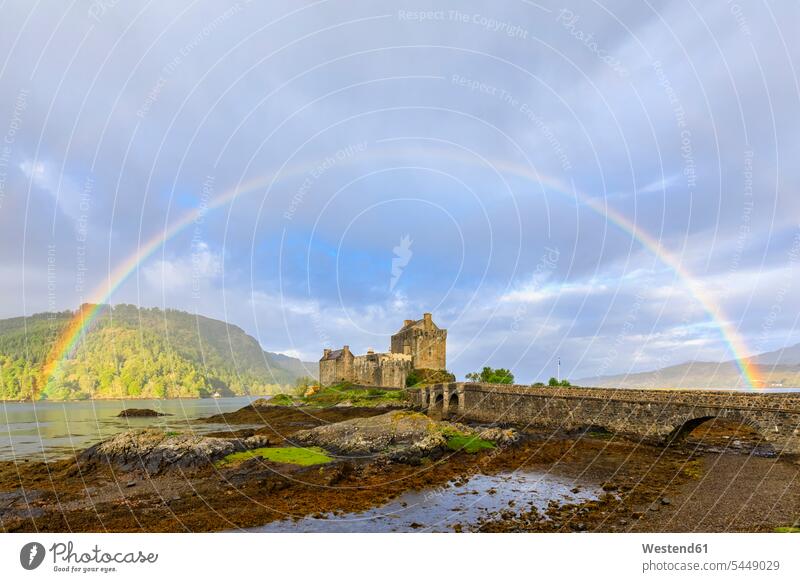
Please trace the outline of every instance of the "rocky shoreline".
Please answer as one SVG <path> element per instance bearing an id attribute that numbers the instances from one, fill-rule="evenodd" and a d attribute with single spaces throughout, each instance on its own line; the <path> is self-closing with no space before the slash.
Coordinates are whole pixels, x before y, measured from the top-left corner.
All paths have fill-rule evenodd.
<path id="1" fill-rule="evenodd" d="M 633 443 L 605 434 L 553 434 L 439 421 L 399 406 L 275 406 L 259 400 L 235 412 L 196 421 L 228 424 L 229 430 L 204 435 L 148 429 L 123 432 L 68 459 L 46 463 L 20 460 L 0 463 L 0 527 L 5 531 L 214 531 L 256 527 L 277 520 L 352 513 L 375 508 L 408 491 L 444 490 L 465 484 L 472 476 L 529 470 L 548 472 L 574 481 L 576 490 L 589 485 L 603 491 L 599 497 L 580 502 L 553 500 L 544 510 L 531 507 L 522 499 L 474 523 L 459 524 L 458 531 L 770 531 L 795 524 L 800 518 L 800 496 L 795 485 L 800 478 L 799 464 L 783 460 L 674 447 L 665 449 Z M 741 481 L 742 486 L 731 486 L 731 479 Z"/>

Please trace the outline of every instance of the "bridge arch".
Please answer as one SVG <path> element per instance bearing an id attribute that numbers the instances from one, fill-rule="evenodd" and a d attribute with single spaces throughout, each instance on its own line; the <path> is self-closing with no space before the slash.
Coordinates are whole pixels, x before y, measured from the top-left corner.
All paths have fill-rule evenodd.
<path id="1" fill-rule="evenodd" d="M 716 416 L 699 416 L 701 417 L 690 418 L 681 422 L 666 436 L 666 441 L 669 444 L 685 441 L 689 434 L 701 425 L 716 418 Z"/>
<path id="2" fill-rule="evenodd" d="M 448 416 L 452 418 L 456 416 L 460 412 L 459 399 L 459 394 L 455 391 L 451 391 L 449 396 L 448 403 Z"/>
<path id="3" fill-rule="evenodd" d="M 732 414 L 725 410 L 721 410 L 714 413 L 705 413 L 687 417 L 678 420 L 674 427 L 668 434 L 665 439 L 666 444 L 673 444 L 685 441 L 690 434 L 696 429 L 705 424 L 712 421 L 719 420 L 737 424 L 739 428 L 747 428 L 754 432 L 761 441 L 765 444 L 770 443 L 769 432 L 762 426 L 745 415 L 737 412 Z"/>
<path id="4" fill-rule="evenodd" d="M 443 411 L 444 403 L 444 399 L 443 395 L 441 391 L 437 391 L 436 393 L 432 395 L 432 398 L 430 410 L 434 415 L 441 415 Z"/>

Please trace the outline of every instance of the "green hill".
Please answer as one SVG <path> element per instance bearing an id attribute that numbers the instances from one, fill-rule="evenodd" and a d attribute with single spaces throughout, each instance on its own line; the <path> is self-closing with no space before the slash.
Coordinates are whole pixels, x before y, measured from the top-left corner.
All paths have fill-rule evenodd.
<path id="1" fill-rule="evenodd" d="M 50 313 L 0 320 L 0 399 L 26 399 L 32 397 L 56 400 L 92 398 L 145 398 L 206 397 L 218 392 L 223 395 L 265 394 L 276 391 L 315 369 L 294 358 L 264 351 L 255 339 L 236 326 L 220 321 L 175 310 L 118 305 L 114 307 L 104 306 L 86 331 L 82 333 L 77 344 L 57 368 L 49 382 L 45 383 L 41 371 L 55 343 L 75 314 L 71 312 Z"/>

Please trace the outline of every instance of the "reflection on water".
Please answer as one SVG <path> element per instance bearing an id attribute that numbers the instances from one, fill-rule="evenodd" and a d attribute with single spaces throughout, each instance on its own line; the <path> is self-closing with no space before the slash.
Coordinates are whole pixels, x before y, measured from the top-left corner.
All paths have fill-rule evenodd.
<path id="1" fill-rule="evenodd" d="M 52 460 L 72 454 L 124 430 L 149 427 L 160 427 L 166 430 L 191 431 L 202 433 L 230 428 L 221 424 L 195 424 L 190 422 L 196 418 L 240 409 L 258 396 L 229 398 L 166 400 L 153 399 L 74 401 L 70 402 L 0 403 L 0 460 L 11 460 L 15 458 L 46 459 Z M 118 414 L 125 408 L 149 408 L 172 416 L 137 418 L 117 418 Z"/>
<path id="2" fill-rule="evenodd" d="M 571 491 L 577 486 L 574 480 L 547 473 L 524 471 L 494 475 L 477 475 L 461 486 L 451 481 L 446 488 L 408 492 L 381 507 L 362 512 L 340 515 L 326 514 L 324 518 L 307 517 L 299 520 L 285 519 L 247 530 L 253 532 L 290 533 L 295 532 L 452 532 L 458 524 L 467 532 L 480 520 L 500 511 L 524 512 L 534 507 L 543 512 L 550 501 L 578 503 L 597 498 L 602 492 L 596 487 L 580 486 L 576 493 Z"/>

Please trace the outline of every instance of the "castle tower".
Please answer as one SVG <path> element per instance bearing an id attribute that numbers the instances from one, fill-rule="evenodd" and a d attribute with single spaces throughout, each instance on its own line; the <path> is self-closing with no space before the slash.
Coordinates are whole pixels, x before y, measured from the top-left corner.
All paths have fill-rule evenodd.
<path id="1" fill-rule="evenodd" d="M 405 320 L 403 327 L 391 337 L 391 353 L 406 354 L 412 356 L 412 367 L 416 369 L 426 368 L 424 369 L 446 370 L 446 343 L 447 331 L 438 327 L 433 321 L 431 313 L 424 313 L 422 319 L 416 320 Z"/>

